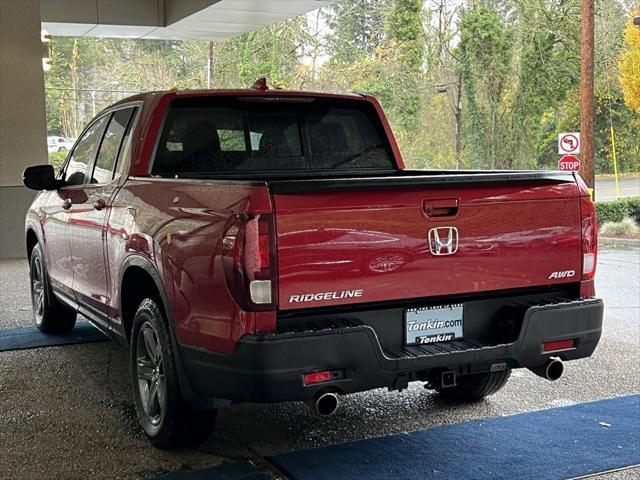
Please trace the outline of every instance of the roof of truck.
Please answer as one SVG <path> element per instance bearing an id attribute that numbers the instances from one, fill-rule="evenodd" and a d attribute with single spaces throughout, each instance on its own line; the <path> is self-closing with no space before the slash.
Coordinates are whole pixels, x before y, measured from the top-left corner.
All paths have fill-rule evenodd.
<path id="1" fill-rule="evenodd" d="M 234 96 L 251 96 L 271 98 L 294 97 L 318 97 L 344 99 L 364 99 L 365 95 L 350 93 L 340 93 L 318 92 L 298 90 L 270 89 L 265 89 L 252 88 L 248 89 L 228 89 L 172 90 L 154 91 L 146 92 L 127 97 L 118 101 L 113 105 L 117 105 L 137 101 L 146 101 L 160 97 L 171 95 L 177 97 Z"/>

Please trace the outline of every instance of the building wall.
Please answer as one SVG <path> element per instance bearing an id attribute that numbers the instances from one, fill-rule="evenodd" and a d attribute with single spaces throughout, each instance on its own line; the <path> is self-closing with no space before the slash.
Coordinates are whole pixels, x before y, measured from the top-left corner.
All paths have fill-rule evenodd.
<path id="1" fill-rule="evenodd" d="M 47 163 L 44 82 L 42 66 L 42 48 L 40 38 L 40 5 L 38 1 L 2 0 L 0 4 L 0 259 L 25 257 L 24 236 L 24 215 L 35 194 L 22 186 L 22 172 L 26 166 Z"/>

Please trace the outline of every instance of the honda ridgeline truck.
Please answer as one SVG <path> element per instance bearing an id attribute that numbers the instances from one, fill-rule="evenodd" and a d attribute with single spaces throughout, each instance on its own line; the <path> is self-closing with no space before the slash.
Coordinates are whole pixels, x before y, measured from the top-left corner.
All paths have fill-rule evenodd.
<path id="1" fill-rule="evenodd" d="M 552 381 L 562 374 L 563 362 L 591 356 L 601 336 L 603 304 L 593 291 L 596 262 L 596 213 L 585 184 L 577 174 L 550 171 L 487 171 L 407 170 L 381 107 L 373 97 L 273 90 L 259 84 L 249 90 L 156 92 L 129 97 L 102 111 L 85 128 L 57 176 L 50 165 L 30 167 L 23 173 L 25 186 L 40 191 L 26 216 L 26 238 L 35 324 L 44 332 L 58 334 L 70 331 L 78 313 L 129 349 L 132 387 L 140 425 L 154 444 L 164 448 L 204 439 L 211 431 L 216 409 L 232 402 L 308 401 L 321 416 L 334 413 L 340 395 L 383 387 L 398 391 L 419 380 L 446 398 L 472 401 L 494 393 L 506 383 L 513 368 L 528 368 Z"/>

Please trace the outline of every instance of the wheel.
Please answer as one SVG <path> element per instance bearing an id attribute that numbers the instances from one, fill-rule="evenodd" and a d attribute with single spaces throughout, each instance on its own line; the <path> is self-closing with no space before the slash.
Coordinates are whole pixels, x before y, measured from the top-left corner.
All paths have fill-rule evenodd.
<path id="1" fill-rule="evenodd" d="M 33 249 L 30 260 L 30 286 L 34 321 L 38 329 L 44 333 L 55 334 L 63 334 L 67 333 L 74 327 L 76 322 L 77 312 L 59 301 L 55 296 L 51 288 L 45 265 L 43 254 L 40 246 L 38 243 Z"/>
<path id="2" fill-rule="evenodd" d="M 501 371 L 468 375 L 458 377 L 456 381 L 457 385 L 453 387 L 437 389 L 439 394 L 444 400 L 459 401 L 476 401 L 495 393 L 505 385 L 510 377 L 511 369 L 507 369 Z"/>
<path id="3" fill-rule="evenodd" d="M 58 148 L 58 152 L 63 152 L 67 151 L 66 147 L 63 146 Z"/>
<path id="4" fill-rule="evenodd" d="M 134 317 L 130 347 L 130 367 L 134 399 L 139 422 L 145 434 L 156 447 L 164 449 L 174 448 L 203 442 L 209 437 L 215 422 L 216 410 L 196 410 L 185 403 L 181 394 L 168 325 L 162 312 L 156 303 L 151 299 L 145 299 L 140 305 Z"/>

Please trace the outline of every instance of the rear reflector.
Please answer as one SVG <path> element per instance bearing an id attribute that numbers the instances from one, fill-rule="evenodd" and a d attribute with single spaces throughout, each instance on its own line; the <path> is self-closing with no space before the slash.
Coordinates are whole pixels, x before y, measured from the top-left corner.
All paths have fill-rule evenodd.
<path id="1" fill-rule="evenodd" d="M 591 276 L 595 269 L 595 263 L 596 265 L 595 259 L 596 255 L 593 253 L 585 253 L 583 256 L 583 275 L 588 277 Z"/>
<path id="2" fill-rule="evenodd" d="M 545 353 L 550 352 L 554 352 L 556 351 L 570 349 L 574 347 L 574 339 L 570 339 L 568 340 L 563 340 L 559 341 L 547 342 L 543 344 L 543 350 Z"/>
<path id="3" fill-rule="evenodd" d="M 319 372 L 315 372 L 304 374 L 303 381 L 305 385 L 309 385 L 328 381 L 332 379 L 331 371 L 321 371 Z"/>
<path id="4" fill-rule="evenodd" d="M 251 301 L 257 304 L 269 304 L 272 302 L 271 291 L 271 280 L 254 280 L 249 283 Z"/>

